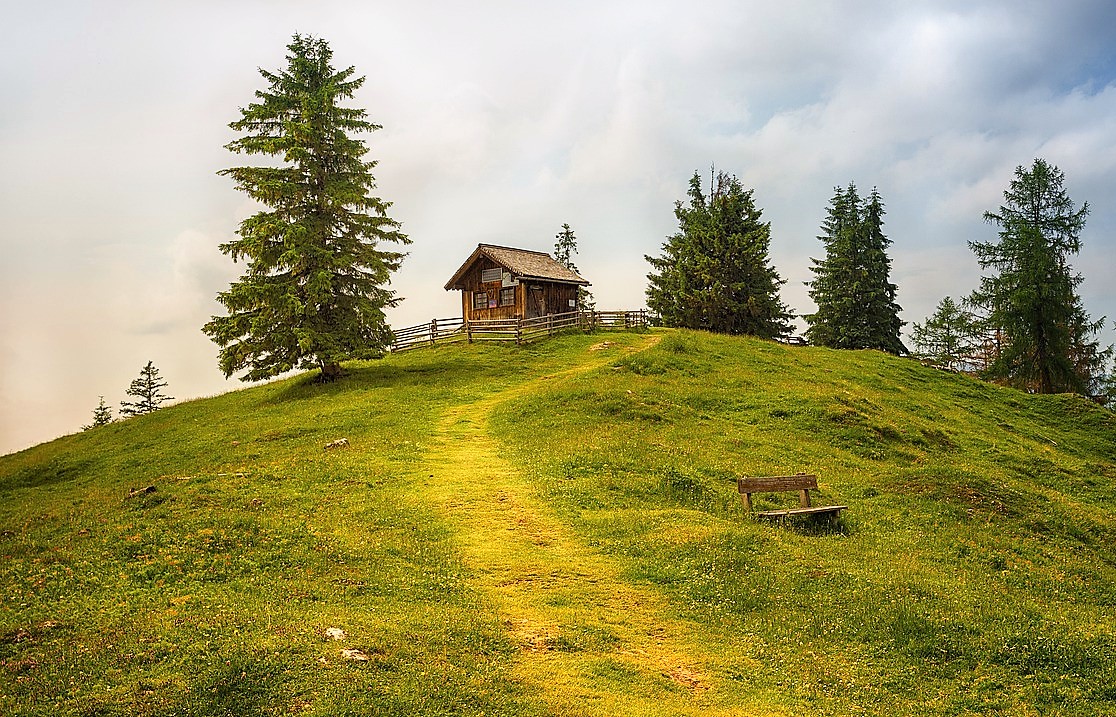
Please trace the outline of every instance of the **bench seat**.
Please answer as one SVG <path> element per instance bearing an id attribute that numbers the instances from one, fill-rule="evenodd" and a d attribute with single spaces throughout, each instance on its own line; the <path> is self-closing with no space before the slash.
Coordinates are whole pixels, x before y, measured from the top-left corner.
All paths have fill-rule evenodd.
<path id="1" fill-rule="evenodd" d="M 821 506 L 805 508 L 799 508 L 765 511 L 757 511 L 753 514 L 759 517 L 788 517 L 804 515 L 823 514 L 831 514 L 835 517 L 839 517 L 841 511 L 847 509 L 848 506 L 838 505 L 833 506 Z"/>

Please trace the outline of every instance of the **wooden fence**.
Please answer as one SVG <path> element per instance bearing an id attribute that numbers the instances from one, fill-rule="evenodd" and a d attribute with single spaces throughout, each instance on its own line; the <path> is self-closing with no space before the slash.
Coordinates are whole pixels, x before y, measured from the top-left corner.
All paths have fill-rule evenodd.
<path id="1" fill-rule="evenodd" d="M 390 351 L 399 352 L 418 347 L 457 342 L 505 341 L 521 344 L 568 331 L 580 331 L 589 332 L 597 330 L 643 328 L 649 325 L 647 310 L 631 311 L 577 311 L 527 319 L 502 319 L 465 321 L 461 318 L 434 319 L 428 323 L 393 330 L 394 338 Z"/>

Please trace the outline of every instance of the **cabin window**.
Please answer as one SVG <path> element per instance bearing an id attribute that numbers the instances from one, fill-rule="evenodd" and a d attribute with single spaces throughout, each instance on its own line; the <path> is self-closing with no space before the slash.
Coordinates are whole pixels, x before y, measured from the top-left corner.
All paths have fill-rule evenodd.
<path id="1" fill-rule="evenodd" d="M 515 287 L 509 287 L 507 288 L 502 288 L 500 292 L 500 307 L 509 306 L 513 306 L 515 303 Z"/>
<path id="2" fill-rule="evenodd" d="M 488 283 L 501 282 L 503 273 L 500 267 L 497 268 L 485 269 L 481 271 L 481 283 Z"/>
<path id="3" fill-rule="evenodd" d="M 480 291 L 478 292 L 473 292 L 473 309 L 488 309 L 488 294 L 484 291 Z"/>

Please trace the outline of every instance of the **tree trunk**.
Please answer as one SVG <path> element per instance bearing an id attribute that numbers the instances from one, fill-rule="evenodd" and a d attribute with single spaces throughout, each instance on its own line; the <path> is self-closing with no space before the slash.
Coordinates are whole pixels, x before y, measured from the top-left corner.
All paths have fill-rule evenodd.
<path id="1" fill-rule="evenodd" d="M 340 378 L 342 371 L 339 363 L 335 361 L 323 363 L 321 366 L 321 372 L 320 381 L 325 382 L 331 382 Z"/>

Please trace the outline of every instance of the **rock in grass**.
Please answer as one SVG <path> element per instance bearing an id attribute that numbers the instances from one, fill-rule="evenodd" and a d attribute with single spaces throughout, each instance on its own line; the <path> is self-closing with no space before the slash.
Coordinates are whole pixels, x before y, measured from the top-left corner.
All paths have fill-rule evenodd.
<path id="1" fill-rule="evenodd" d="M 343 659 L 354 661 L 369 661 L 369 657 L 365 653 L 360 650 L 354 649 L 344 649 L 340 651 Z"/>

